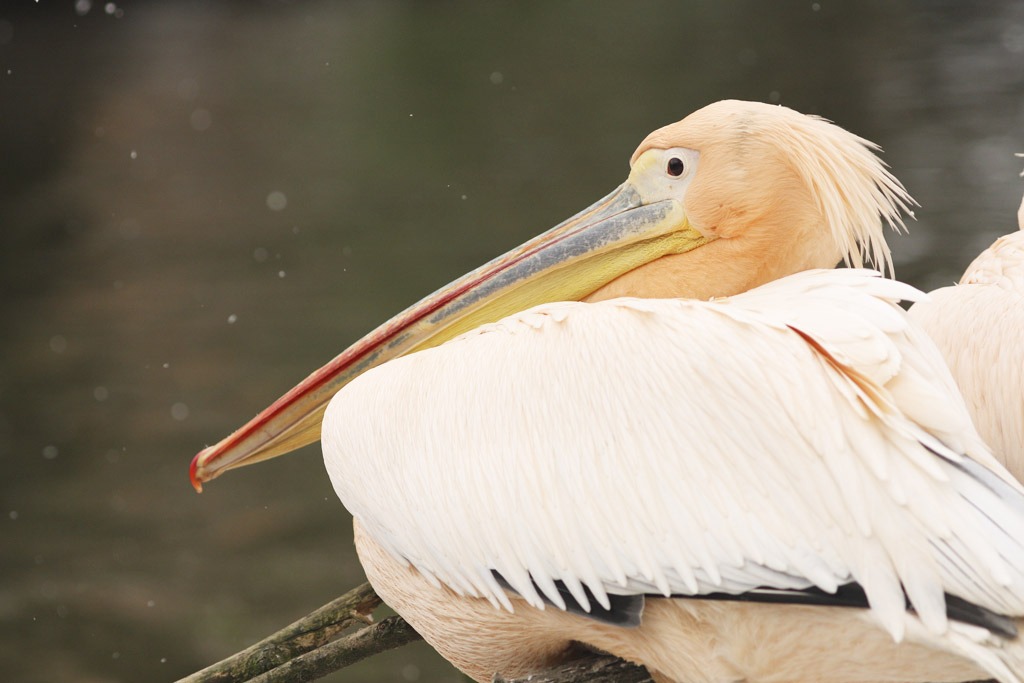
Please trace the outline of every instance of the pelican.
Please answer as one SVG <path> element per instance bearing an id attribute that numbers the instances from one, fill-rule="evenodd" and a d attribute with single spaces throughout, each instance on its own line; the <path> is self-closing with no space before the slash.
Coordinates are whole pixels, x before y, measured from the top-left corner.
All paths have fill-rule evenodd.
<path id="1" fill-rule="evenodd" d="M 1001 461 L 1018 480 L 1024 481 L 1024 199 L 1017 213 L 1019 231 L 1001 237 L 970 264 L 958 284 L 931 292 L 928 300 L 916 303 L 911 309 L 911 317 L 926 330 L 942 352 L 965 399 L 976 427 Z"/>
<path id="2" fill-rule="evenodd" d="M 822 119 L 759 103 L 721 101 L 650 134 L 634 152 L 627 181 L 597 204 L 421 301 L 357 342 L 233 434 L 195 456 L 190 475 L 196 488 L 227 470 L 278 455 L 322 436 L 326 467 L 339 497 L 353 515 L 357 553 L 375 590 L 448 660 L 477 681 L 529 674 L 593 648 L 645 665 L 658 681 L 960 681 L 994 677 L 1005 683 L 1024 681 L 1024 649 L 1017 632 L 1024 613 L 1024 490 L 986 450 L 938 350 L 897 304 L 923 295 L 860 266 L 890 264 L 883 225 L 899 228 L 912 200 L 865 141 Z M 855 268 L 827 271 L 842 259 Z"/>

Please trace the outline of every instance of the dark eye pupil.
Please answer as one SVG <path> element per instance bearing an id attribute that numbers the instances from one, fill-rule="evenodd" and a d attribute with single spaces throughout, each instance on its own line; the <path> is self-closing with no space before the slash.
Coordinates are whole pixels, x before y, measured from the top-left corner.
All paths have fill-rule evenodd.
<path id="1" fill-rule="evenodd" d="M 672 176 L 680 176 L 683 172 L 685 168 L 683 161 L 678 158 L 674 157 L 669 160 L 667 167 L 667 172 Z"/>

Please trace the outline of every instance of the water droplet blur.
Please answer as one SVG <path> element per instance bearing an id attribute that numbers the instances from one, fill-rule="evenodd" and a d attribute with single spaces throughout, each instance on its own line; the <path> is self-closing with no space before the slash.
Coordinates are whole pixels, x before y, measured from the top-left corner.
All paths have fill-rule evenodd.
<path id="1" fill-rule="evenodd" d="M 268 252 L 265 248 L 257 247 L 253 253 L 253 257 L 256 262 L 261 263 L 265 262 L 268 258 Z"/>
<path id="2" fill-rule="evenodd" d="M 76 0 L 74 7 L 76 13 L 80 16 L 84 16 L 91 10 L 92 4 L 91 0 Z"/>
<path id="3" fill-rule="evenodd" d="M 189 409 L 187 405 L 181 402 L 177 402 L 171 406 L 171 415 L 174 420 L 181 421 L 185 420 L 189 414 Z"/>
<path id="4" fill-rule="evenodd" d="M 401 670 L 401 676 L 404 681 L 416 682 L 420 679 L 420 668 L 414 664 L 406 664 Z"/>
<path id="5" fill-rule="evenodd" d="M 167 369 L 170 367 L 170 363 L 169 362 L 165 362 L 162 364 L 162 368 Z"/>
<path id="6" fill-rule="evenodd" d="M 229 324 L 233 324 L 237 321 L 238 317 L 236 314 L 230 314 L 227 319 L 227 323 Z"/>
<path id="7" fill-rule="evenodd" d="M 503 74 L 500 72 L 496 71 L 491 73 L 489 78 L 491 83 L 495 85 L 498 85 L 502 83 L 504 79 Z"/>
<path id="8" fill-rule="evenodd" d="M 17 520 L 19 516 L 19 512 L 15 510 L 11 510 L 8 515 L 11 520 Z"/>
<path id="9" fill-rule="evenodd" d="M 191 113 L 190 118 L 191 127 L 198 132 L 202 132 L 207 130 L 211 126 L 212 120 L 210 112 L 206 109 L 202 108 L 198 108 Z"/>
<path id="10" fill-rule="evenodd" d="M 277 191 L 271 191 L 266 198 L 266 203 L 269 208 L 274 211 L 282 211 L 287 205 L 287 199 L 284 193 Z"/>
<path id="11" fill-rule="evenodd" d="M 155 607 L 155 603 L 156 604 L 154 600 L 148 600 L 146 604 L 147 608 L 151 608 Z"/>
<path id="12" fill-rule="evenodd" d="M 58 334 L 52 336 L 49 341 L 49 345 L 52 351 L 59 354 L 63 353 L 67 350 L 68 342 L 64 336 Z"/>
<path id="13" fill-rule="evenodd" d="M 1004 29 L 1002 36 L 1002 41 L 1005 48 L 1009 51 L 1015 53 L 1024 52 L 1024 24 L 1011 24 Z"/>
<path id="14" fill-rule="evenodd" d="M 130 151 L 130 158 L 133 160 L 137 159 L 137 151 L 133 149 L 133 150 Z"/>
<path id="15" fill-rule="evenodd" d="M 109 396 L 109 392 L 107 388 L 103 386 L 96 386 L 93 391 L 93 395 L 95 399 L 100 402 L 107 400 Z"/>
<path id="16" fill-rule="evenodd" d="M 42 450 L 42 454 L 44 459 L 51 460 L 58 458 L 59 451 L 57 447 L 53 445 L 46 445 Z"/>
<path id="17" fill-rule="evenodd" d="M 278 270 L 278 276 L 279 278 L 283 278 L 287 275 L 286 274 L 284 270 L 280 270 L 279 272 Z"/>

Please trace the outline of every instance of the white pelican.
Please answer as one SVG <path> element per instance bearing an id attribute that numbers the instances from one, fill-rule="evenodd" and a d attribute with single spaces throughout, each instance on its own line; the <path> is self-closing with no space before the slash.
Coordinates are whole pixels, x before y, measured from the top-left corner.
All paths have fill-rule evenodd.
<path id="1" fill-rule="evenodd" d="M 627 183 L 586 211 L 434 294 L 368 335 L 225 440 L 198 453 L 190 471 L 196 487 L 229 469 L 277 455 L 318 437 L 322 418 L 325 463 L 339 496 L 355 517 L 357 551 L 373 587 L 443 655 L 475 679 L 530 674 L 590 646 L 643 664 L 661 681 L 963 681 L 991 676 L 1005 682 L 1024 680 L 1024 650 L 1016 632 L 1024 606 L 1024 492 L 984 448 L 938 351 L 895 303 L 917 291 L 862 270 L 796 272 L 837 263 L 889 262 L 881 223 L 898 226 L 909 197 L 864 141 L 823 120 L 769 105 L 730 101 L 713 104 L 648 136 L 634 154 Z"/>
<path id="2" fill-rule="evenodd" d="M 1019 231 L 1001 237 L 970 264 L 958 285 L 939 289 L 930 293 L 928 300 L 917 303 L 911 309 L 911 317 L 927 331 L 942 352 L 965 399 L 977 429 L 1003 464 L 1020 480 L 1024 482 L 1024 200 L 1018 212 Z"/>

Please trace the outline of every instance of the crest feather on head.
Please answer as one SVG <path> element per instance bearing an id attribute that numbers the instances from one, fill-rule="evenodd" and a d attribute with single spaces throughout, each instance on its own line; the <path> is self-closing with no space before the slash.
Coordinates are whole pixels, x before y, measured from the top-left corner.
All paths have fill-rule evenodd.
<path id="1" fill-rule="evenodd" d="M 787 126 L 794 134 L 780 134 L 780 144 L 788 145 L 793 165 L 811 191 L 848 266 L 863 267 L 866 260 L 879 269 L 893 273 L 891 254 L 884 237 L 883 222 L 897 232 L 907 232 L 901 213 L 913 216 L 912 207 L 917 204 L 876 153 L 881 150 L 877 144 L 853 134 L 821 117 L 801 114 L 783 107 L 778 108 L 793 113 L 784 117 Z"/>

